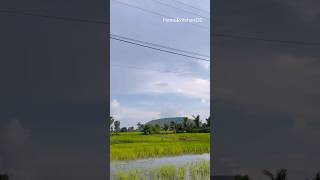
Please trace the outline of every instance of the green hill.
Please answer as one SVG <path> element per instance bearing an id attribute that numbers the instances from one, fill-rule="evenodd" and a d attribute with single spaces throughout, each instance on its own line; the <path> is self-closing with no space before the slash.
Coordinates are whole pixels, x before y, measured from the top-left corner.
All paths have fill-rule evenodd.
<path id="1" fill-rule="evenodd" d="M 171 117 L 169 118 L 164 118 L 153 120 L 150 121 L 145 124 L 154 125 L 158 124 L 162 127 L 165 125 L 163 124 L 168 124 L 169 126 L 170 122 L 174 121 L 176 123 L 181 123 L 183 122 L 183 118 L 185 117 Z M 190 123 L 193 123 L 191 122 L 193 121 L 189 120 Z"/>

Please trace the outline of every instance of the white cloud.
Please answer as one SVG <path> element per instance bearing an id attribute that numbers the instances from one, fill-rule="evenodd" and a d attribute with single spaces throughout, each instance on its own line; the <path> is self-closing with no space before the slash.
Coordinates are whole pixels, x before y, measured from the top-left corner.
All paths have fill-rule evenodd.
<path id="1" fill-rule="evenodd" d="M 210 80 L 208 79 L 200 78 L 196 77 L 184 76 L 173 73 L 146 72 L 138 72 L 130 75 L 130 79 L 137 83 L 133 84 L 129 82 L 129 86 L 123 88 L 127 91 L 122 93 L 131 94 L 151 94 L 155 95 L 166 94 L 172 94 L 182 96 L 189 98 L 197 99 L 203 102 L 205 101 L 210 102 Z M 121 86 L 126 86 L 125 83 L 122 83 Z"/>
<path id="2" fill-rule="evenodd" d="M 160 113 L 155 111 L 150 111 L 143 109 L 129 107 L 125 107 L 120 104 L 116 99 L 113 99 L 111 103 L 111 115 L 115 117 L 115 119 L 120 120 L 121 122 L 121 126 L 131 126 L 135 125 L 139 122 L 144 123 L 153 119 L 161 118 L 160 117 Z"/>

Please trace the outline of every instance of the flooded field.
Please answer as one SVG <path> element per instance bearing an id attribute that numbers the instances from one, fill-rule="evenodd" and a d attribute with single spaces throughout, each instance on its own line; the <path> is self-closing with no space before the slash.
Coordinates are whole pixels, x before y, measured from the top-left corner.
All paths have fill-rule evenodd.
<path id="1" fill-rule="evenodd" d="M 202 179 L 204 180 L 209 179 L 210 174 L 209 167 L 210 154 L 200 154 L 198 155 L 186 155 L 167 157 L 158 158 L 142 159 L 130 161 L 113 161 L 111 164 L 111 180 L 147 180 L 151 179 L 160 180 L 195 180 Z"/>

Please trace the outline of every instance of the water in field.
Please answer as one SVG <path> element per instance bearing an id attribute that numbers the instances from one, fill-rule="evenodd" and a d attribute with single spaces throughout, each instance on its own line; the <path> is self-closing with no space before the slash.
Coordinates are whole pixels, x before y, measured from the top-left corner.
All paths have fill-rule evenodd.
<path id="1" fill-rule="evenodd" d="M 111 179 L 118 179 L 115 177 L 119 176 L 119 172 L 123 172 L 123 176 L 128 175 L 126 176 L 130 177 L 137 175 L 137 176 L 141 176 L 141 173 L 146 175 L 145 176 L 149 175 L 153 173 L 153 177 L 156 172 L 156 177 L 163 176 L 160 174 L 164 172 L 168 174 L 163 175 L 169 177 L 170 170 L 172 174 L 176 174 L 176 176 L 184 176 L 176 179 L 193 179 L 186 176 L 191 176 L 193 172 L 197 173 L 203 171 L 205 175 L 201 174 L 203 176 L 209 176 L 209 166 L 210 154 L 199 154 L 197 155 L 186 155 L 167 157 L 144 159 L 129 161 L 111 161 Z M 167 178 L 159 178 L 164 180 Z M 133 170 L 135 172 L 132 174 Z"/>

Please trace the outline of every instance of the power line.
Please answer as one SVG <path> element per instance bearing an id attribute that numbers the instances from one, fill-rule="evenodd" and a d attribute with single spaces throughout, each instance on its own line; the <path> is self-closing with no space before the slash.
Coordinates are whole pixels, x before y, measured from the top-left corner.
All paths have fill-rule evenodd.
<path id="1" fill-rule="evenodd" d="M 175 19 L 177 18 L 173 17 L 160 13 L 153 11 L 147 9 L 132 5 L 133 4 L 129 4 L 118 0 L 112 0 L 112 1 L 125 6 L 131 8 L 138 9 L 138 10 L 146 12 L 154 15 L 159 16 L 163 18 L 165 17 L 166 18 Z M 204 30 L 209 30 L 209 28 L 205 26 L 202 26 L 198 24 L 190 23 L 186 23 L 194 26 L 195 26 L 199 28 L 206 29 Z"/>
<path id="2" fill-rule="evenodd" d="M 210 14 L 211 13 L 207 11 L 197 7 L 191 5 L 177 0 L 171 0 L 180 4 L 182 4 L 188 7 L 198 10 L 203 12 L 208 13 Z"/>
<path id="3" fill-rule="evenodd" d="M 187 74 L 189 73 L 183 72 L 174 71 L 168 70 L 164 70 L 154 69 L 146 68 L 135 66 L 128 66 L 113 64 L 111 64 L 111 67 L 120 68 L 124 68 L 137 70 L 146 71 L 151 71 L 165 73 L 170 73 L 183 74 Z"/>
<path id="4" fill-rule="evenodd" d="M 28 16 L 38 17 L 55 19 L 60 20 L 70 21 L 88 23 L 98 24 L 102 24 L 106 25 L 111 23 L 101 20 L 83 19 L 77 18 L 60 16 L 48 15 L 33 13 L 19 11 L 5 10 L 0 10 L 0 13 L 12 14 Z M 266 38 L 248 36 L 234 35 L 230 34 L 216 33 L 217 34 L 213 34 L 213 36 L 220 37 L 238 39 L 243 39 L 261 41 L 277 43 L 288 44 L 302 45 L 313 46 L 320 46 L 320 43 L 318 42 L 297 41 L 291 40 L 268 39 Z M 168 17 L 165 15 L 151 11 L 146 11 L 150 13 L 155 13 L 160 16 Z M 118 2 L 123 4 L 124 3 L 116 0 L 112 1 Z M 138 8 L 140 7 L 133 6 L 131 7 Z M 143 9 L 144 12 L 147 9 Z M 190 23 L 190 24 L 194 25 L 198 24 L 194 24 Z M 169 17 L 169 18 L 173 18 L 171 17 Z M 202 56 L 199 54 L 198 54 L 198 55 Z M 175 1 L 177 0 L 172 0 Z M 128 5 L 130 4 L 125 4 Z M 199 26 L 202 27 L 204 26 Z"/>
<path id="5" fill-rule="evenodd" d="M 137 42 L 146 44 L 159 47 L 162 48 L 168 49 L 176 51 L 180 51 L 181 52 L 195 55 L 199 56 L 206 57 L 210 58 L 210 56 L 194 52 L 183 50 L 179 49 L 166 46 L 153 43 L 144 41 L 138 40 L 135 39 L 122 36 L 113 34 L 111 34 L 109 35 L 114 36 L 119 38 L 126 39 L 128 40 Z"/>
<path id="6" fill-rule="evenodd" d="M 212 36 L 227 38 L 238 39 L 254 40 L 259 41 L 260 41 L 276 43 L 290 44 L 299 45 L 316 46 L 320 46 L 320 44 L 319 42 L 315 42 L 297 41 L 287 40 L 271 39 L 256 37 L 247 36 L 235 35 L 229 34 L 217 33 Z"/>
<path id="7" fill-rule="evenodd" d="M 86 23 L 103 24 L 111 24 L 107 22 L 102 20 L 83 19 L 70 17 L 56 16 L 52 15 L 48 15 L 33 13 L 19 11 L 5 10 L 0 10 L 0 13 L 12 14 L 28 16 L 38 17 L 54 19 L 61 20 L 69 21 L 82 22 Z"/>
<path id="8" fill-rule="evenodd" d="M 186 57 L 199 60 L 204 61 L 210 62 L 210 60 L 208 59 L 192 56 L 184 54 L 171 51 L 162 49 L 149 46 L 127 40 L 122 39 L 118 38 L 110 37 L 110 39 L 116 40 L 122 42 L 134 45 L 143 47 L 159 51 L 168 53 L 177 55 Z"/>
<path id="9" fill-rule="evenodd" d="M 156 0 L 151 0 L 155 2 L 171 8 L 179 10 L 184 12 L 198 16 L 205 19 L 210 20 L 210 18 L 206 17 L 196 13 L 190 11 L 184 10 L 186 9 L 179 8 L 163 2 Z"/>

